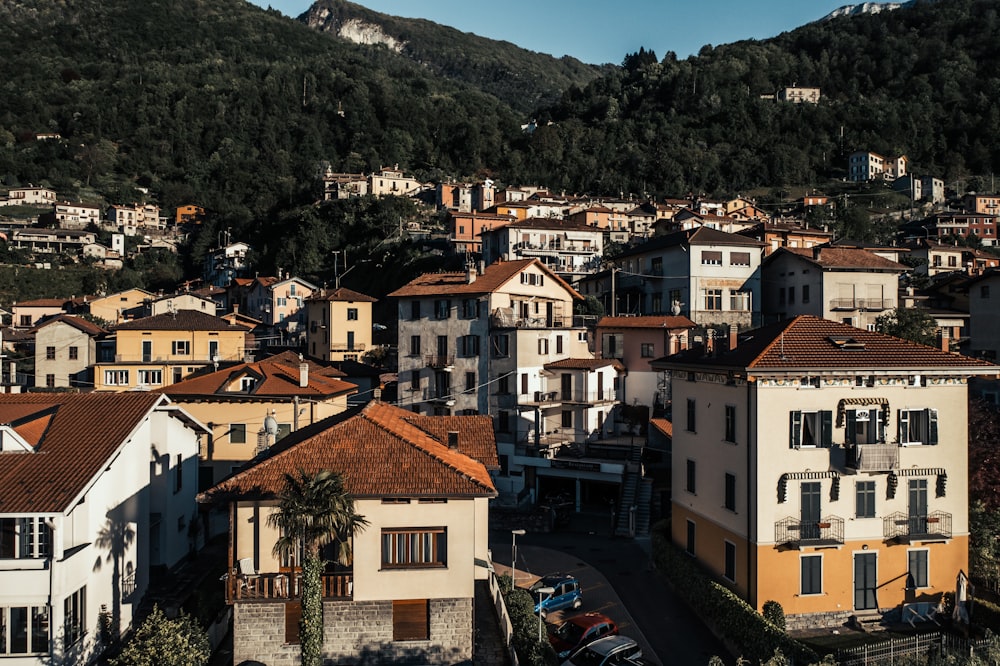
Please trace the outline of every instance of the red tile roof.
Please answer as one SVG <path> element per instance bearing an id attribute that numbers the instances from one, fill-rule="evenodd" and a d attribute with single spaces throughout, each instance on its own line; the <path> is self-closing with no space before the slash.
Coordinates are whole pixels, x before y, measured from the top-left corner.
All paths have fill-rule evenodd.
<path id="1" fill-rule="evenodd" d="M 88 320 L 72 315 L 62 314 L 45 320 L 34 327 L 28 332 L 35 333 L 41 328 L 57 322 L 62 322 L 75 328 L 89 335 L 94 336 L 108 332 L 104 329 Z"/>
<path id="2" fill-rule="evenodd" d="M 377 302 L 377 298 L 346 288 L 339 288 L 337 289 L 328 291 L 324 289 L 318 291 L 306 299 L 308 301 L 333 301 L 356 302 Z"/>
<path id="3" fill-rule="evenodd" d="M 55 307 L 62 308 L 68 303 L 72 303 L 71 299 L 55 298 L 42 298 L 40 299 L 28 300 L 15 303 L 11 306 L 20 308 L 27 307 L 44 307 L 48 308 Z"/>
<path id="4" fill-rule="evenodd" d="M 614 317 L 604 316 L 598 321 L 597 328 L 664 328 L 668 329 L 685 328 L 693 328 L 697 325 L 686 316 L 640 316 L 632 317 L 618 316 Z"/>
<path id="5" fill-rule="evenodd" d="M 650 421 L 650 425 L 654 427 L 667 437 L 672 437 L 672 422 L 665 418 L 652 418 Z"/>
<path id="6" fill-rule="evenodd" d="M 800 316 L 740 334 L 737 348 L 706 357 L 703 349 L 691 349 L 653 362 L 655 367 L 678 364 L 761 370 L 816 370 L 852 368 L 865 369 L 948 369 L 973 371 L 977 374 L 1000 373 L 1000 366 L 895 337 L 860 329 L 810 315 Z"/>
<path id="7" fill-rule="evenodd" d="M 162 393 L 177 397 L 191 397 L 278 398 L 295 396 L 317 398 L 325 398 L 357 392 L 357 386 L 341 380 L 309 372 L 306 387 L 299 386 L 299 364 L 292 365 L 279 361 L 268 359 L 258 362 L 241 364 L 208 374 L 190 378 L 161 389 Z M 234 381 L 238 382 L 241 376 L 250 376 L 257 380 L 252 390 L 248 392 L 226 390 Z"/>
<path id="8" fill-rule="evenodd" d="M 907 266 L 887 259 L 865 249 L 817 246 L 812 248 L 780 248 L 764 261 L 772 262 L 774 258 L 786 253 L 798 256 L 819 267 L 827 269 L 865 269 L 901 271 L 909 270 Z"/>
<path id="9" fill-rule="evenodd" d="M 96 393 L 0 394 L 0 423 L 9 424 L 26 440 L 35 447 L 34 452 L 0 454 L 0 513 L 64 512 L 122 445 L 133 431 L 159 402 L 164 400 L 163 395 L 141 392 L 124 393 Z"/>
<path id="10" fill-rule="evenodd" d="M 544 364 L 544 369 L 570 369 L 593 370 L 604 367 L 611 366 L 620 371 L 624 370 L 624 366 L 616 359 L 578 359 L 569 358 Z"/>
<path id="11" fill-rule="evenodd" d="M 494 292 L 529 266 L 534 265 L 560 284 L 571 294 L 574 299 L 583 300 L 581 296 L 567 283 L 536 259 L 525 259 L 510 261 L 497 261 L 486 267 L 485 271 L 470 283 L 465 272 L 429 273 L 420 276 L 388 295 L 390 297 L 411 297 L 459 294 L 484 294 Z"/>
<path id="12" fill-rule="evenodd" d="M 245 327 L 232 324 L 224 319 L 195 310 L 179 310 L 175 313 L 167 313 L 128 321 L 114 326 L 112 330 L 172 330 L 195 331 L 234 331 L 245 332 Z"/>
<path id="13" fill-rule="evenodd" d="M 348 491 L 355 497 L 418 496 L 433 497 L 492 497 L 497 495 L 486 466 L 497 466 L 496 447 L 491 420 L 483 416 L 436 417 L 419 415 L 381 402 L 372 402 L 359 411 L 333 417 L 291 435 L 261 459 L 199 496 L 201 501 L 238 496 L 272 497 L 280 494 L 287 474 L 303 470 L 310 474 L 325 469 L 343 473 Z M 449 449 L 447 433 L 450 429 L 459 432 L 458 449 Z"/>

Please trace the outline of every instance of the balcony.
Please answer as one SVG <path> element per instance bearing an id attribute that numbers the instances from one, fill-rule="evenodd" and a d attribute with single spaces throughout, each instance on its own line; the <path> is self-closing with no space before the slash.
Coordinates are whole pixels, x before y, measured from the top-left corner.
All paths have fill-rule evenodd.
<path id="1" fill-rule="evenodd" d="M 830 310 L 851 310 L 880 311 L 893 309 L 895 306 L 893 299 L 871 298 L 844 298 L 840 299 L 830 299 Z"/>
<path id="2" fill-rule="evenodd" d="M 338 342 L 339 343 L 331 343 L 329 347 L 329 351 L 334 352 L 344 352 L 365 351 L 366 347 L 365 343 L 355 343 L 351 344 Z"/>
<path id="3" fill-rule="evenodd" d="M 844 519 L 835 515 L 821 518 L 819 522 L 807 522 L 791 517 L 787 517 L 775 523 L 775 540 L 778 545 L 794 548 L 842 545 L 844 541 Z"/>
<path id="4" fill-rule="evenodd" d="M 884 537 L 888 540 L 895 540 L 902 542 L 951 539 L 952 535 L 952 513 L 940 511 L 935 511 L 928 514 L 912 516 L 902 512 L 893 513 L 883 518 L 883 527 Z"/>
<path id="5" fill-rule="evenodd" d="M 444 369 L 454 367 L 454 355 L 426 355 L 425 362 L 426 367 L 437 369 Z"/>
<path id="6" fill-rule="evenodd" d="M 846 466 L 857 472 L 886 472 L 899 469 L 899 446 L 892 444 L 869 444 L 849 445 L 845 446 L 846 454 Z"/>
<path id="7" fill-rule="evenodd" d="M 273 601 L 282 602 L 299 597 L 301 593 L 301 571 L 296 571 L 292 577 L 290 573 L 265 573 L 247 576 L 234 573 L 225 576 L 226 592 L 226 600 L 228 604 L 252 601 Z M 323 599 L 351 599 L 353 594 L 353 573 L 321 574 L 322 595 Z"/>

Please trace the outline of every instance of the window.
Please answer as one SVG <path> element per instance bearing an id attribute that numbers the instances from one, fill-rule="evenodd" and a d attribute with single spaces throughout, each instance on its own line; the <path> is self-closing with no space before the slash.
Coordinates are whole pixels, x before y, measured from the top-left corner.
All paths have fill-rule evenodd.
<path id="1" fill-rule="evenodd" d="M 546 338 L 539 338 L 538 343 L 538 351 L 539 355 L 548 355 L 549 351 L 549 340 Z"/>
<path id="2" fill-rule="evenodd" d="M 476 390 L 476 372 L 466 372 L 465 379 L 465 390 L 470 393 Z"/>
<path id="3" fill-rule="evenodd" d="M 29 517 L 0 519 L 0 559 L 33 559 L 49 557 L 50 552 L 50 536 L 49 529 L 43 518 Z"/>
<path id="4" fill-rule="evenodd" d="M 654 355 L 654 343 L 641 343 L 641 357 L 646 358 L 652 358 Z"/>
<path id="5" fill-rule="evenodd" d="M 411 312 L 410 320 L 419 320 L 421 317 L 421 305 L 419 300 L 414 300 L 410 302 Z"/>
<path id="6" fill-rule="evenodd" d="M 412 370 L 411 373 L 410 386 L 411 384 L 411 390 L 416 391 L 420 390 L 421 386 L 421 376 L 419 370 Z"/>
<path id="7" fill-rule="evenodd" d="M 724 483 L 725 490 L 724 505 L 726 509 L 735 512 L 736 510 L 736 478 L 734 474 L 726 473 Z"/>
<path id="8" fill-rule="evenodd" d="M 849 444 L 871 444 L 885 441 L 885 426 L 881 409 L 860 409 L 845 411 L 845 442 Z"/>
<path id="9" fill-rule="evenodd" d="M 182 489 L 183 485 L 183 458 L 181 454 L 177 454 L 173 471 L 174 485 L 173 491 L 176 493 Z"/>
<path id="10" fill-rule="evenodd" d="M 564 346 L 563 348 L 564 336 L 560 335 L 555 336 L 556 344 L 556 354 L 563 354 Z"/>
<path id="11" fill-rule="evenodd" d="M 832 411 L 809 412 L 793 411 L 790 415 L 790 444 L 790 448 L 827 447 L 832 446 Z"/>
<path id="12" fill-rule="evenodd" d="M 497 432 L 502 433 L 506 433 L 510 432 L 510 413 L 505 410 L 499 410 L 497 417 Z"/>
<path id="13" fill-rule="evenodd" d="M 276 299 L 277 303 L 277 307 L 283 307 L 287 306 L 287 298 L 285 297 L 279 297 Z"/>
<path id="14" fill-rule="evenodd" d="M 737 266 L 750 266 L 750 252 L 730 252 L 730 265 Z"/>
<path id="15" fill-rule="evenodd" d="M 957 265 L 957 258 L 953 255 L 948 257 L 948 266 L 951 267 L 956 267 Z"/>
<path id="16" fill-rule="evenodd" d="M 86 587 L 84 586 L 64 600 L 64 643 L 67 648 L 83 638 L 85 632 L 86 612 Z"/>
<path id="17" fill-rule="evenodd" d="M 705 310 L 722 310 L 722 289 L 705 289 L 707 290 L 702 290 Z"/>
<path id="18" fill-rule="evenodd" d="M 240 379 L 240 392 L 251 392 L 257 384 L 257 380 L 255 377 L 245 376 Z"/>
<path id="19" fill-rule="evenodd" d="M 110 386 L 122 386 L 129 385 L 129 370 L 105 370 L 104 377 L 104 384 Z"/>
<path id="20" fill-rule="evenodd" d="M 920 410 L 899 410 L 898 425 L 899 443 L 904 444 L 926 444 L 933 445 L 938 443 L 937 409 L 922 409 Z"/>
<path id="21" fill-rule="evenodd" d="M 71 346 L 68 348 L 69 358 L 71 360 L 78 360 L 78 346 Z"/>
<path id="22" fill-rule="evenodd" d="M 474 335 L 468 335 L 458 337 L 458 351 L 460 356 L 469 357 L 478 356 L 480 352 L 479 337 Z"/>
<path id="23" fill-rule="evenodd" d="M 810 296 L 809 285 L 802 285 L 802 297 L 801 301 L 804 305 L 810 302 Z"/>
<path id="24" fill-rule="evenodd" d="M 358 308 L 347 308 L 347 320 L 358 320 Z"/>
<path id="25" fill-rule="evenodd" d="M 573 414 L 572 410 L 563 410 L 561 413 L 561 427 L 568 428 L 573 427 Z"/>
<path id="26" fill-rule="evenodd" d="M 800 559 L 801 577 L 800 594 L 805 595 L 809 595 L 822 594 L 822 555 L 802 555 Z"/>
<path id="27" fill-rule="evenodd" d="M 190 355 L 190 342 L 186 340 L 178 340 L 172 342 L 172 355 Z"/>
<path id="28" fill-rule="evenodd" d="M 748 311 L 750 308 L 750 292 L 732 291 L 730 294 L 730 310 L 735 311 Z"/>
<path id="29" fill-rule="evenodd" d="M 157 369 L 155 370 L 149 370 L 141 369 L 137 371 L 138 383 L 141 385 L 160 385 L 163 383 L 162 378 L 162 370 Z"/>
<path id="30" fill-rule="evenodd" d="M 696 526 L 694 522 L 690 520 L 686 520 L 686 542 L 685 549 L 688 554 L 692 556 L 696 554 L 695 548 L 696 544 Z"/>
<path id="31" fill-rule="evenodd" d="M 789 305 L 793 305 L 795 302 L 795 287 L 790 285 L 787 289 L 787 300 Z"/>
<path id="32" fill-rule="evenodd" d="M 421 352 L 421 339 L 419 335 L 411 335 L 410 340 L 409 356 L 419 356 Z"/>
<path id="33" fill-rule="evenodd" d="M 382 529 L 382 565 L 383 569 L 396 568 L 412 568 L 443 567 L 447 565 L 447 551 L 446 528 L 442 527 L 418 528 Z"/>
<path id="34" fill-rule="evenodd" d="M 491 342 L 492 356 L 495 358 L 503 358 L 509 356 L 509 334 L 500 334 L 491 337 Z"/>
<path id="35" fill-rule="evenodd" d="M 727 404 L 725 407 L 725 441 L 735 443 L 736 441 L 737 426 L 736 419 L 736 406 Z"/>
<path id="36" fill-rule="evenodd" d="M 929 557 L 928 549 L 908 550 L 908 574 L 906 587 L 910 589 L 929 587 L 928 563 Z"/>
<path id="37" fill-rule="evenodd" d="M 48 388 L 55 388 L 55 374 L 46 374 L 45 379 L 45 386 Z"/>
<path id="38" fill-rule="evenodd" d="M 701 261 L 702 265 L 722 265 L 722 251 L 701 251 Z"/>
<path id="39" fill-rule="evenodd" d="M 14 607 L 0 607 L 0 656 L 34 653 L 49 653 L 49 619 L 47 606 L 16 606 Z"/>
<path id="40" fill-rule="evenodd" d="M 538 286 L 543 286 L 544 282 L 544 276 L 542 275 L 531 273 L 521 273 L 520 280 L 522 285 L 523 284 Z"/>
<path id="41" fill-rule="evenodd" d="M 238 444 L 246 443 L 246 424 L 238 423 L 236 424 L 231 424 L 229 431 L 231 443 Z"/>
<path id="42" fill-rule="evenodd" d="M 31 315 L 20 315 L 20 326 L 25 327 L 30 327 L 32 324 L 32 320 Z"/>
<path id="43" fill-rule="evenodd" d="M 784 306 L 786 303 L 786 293 L 784 287 L 779 287 L 778 290 L 779 302 L 779 306 Z"/>
<path id="44" fill-rule="evenodd" d="M 435 318 L 440 320 L 449 318 L 451 307 L 451 301 L 447 299 L 439 299 L 435 301 Z"/>
<path id="45" fill-rule="evenodd" d="M 510 376 L 509 374 L 505 374 L 498 378 L 497 383 L 497 394 L 509 394 L 510 392 L 509 380 Z"/>
<path id="46" fill-rule="evenodd" d="M 874 480 L 856 481 L 856 518 L 874 518 L 876 514 L 875 504 L 876 496 L 876 482 Z"/>
<path id="47" fill-rule="evenodd" d="M 685 488 L 688 493 L 696 494 L 696 461 L 689 459 L 686 462 L 686 477 Z"/>
<path id="48" fill-rule="evenodd" d="M 990 299 L 990 292 L 989 285 L 984 285 L 980 287 L 980 297 L 984 299 Z"/>
<path id="49" fill-rule="evenodd" d="M 520 377 L 521 379 L 520 393 L 523 395 L 527 395 L 529 391 L 528 390 L 528 373 L 521 373 Z"/>
<path id="50" fill-rule="evenodd" d="M 696 403 L 695 399 L 689 398 L 687 400 L 687 417 L 686 430 L 690 432 L 696 432 Z"/>
<path id="51" fill-rule="evenodd" d="M 478 316 L 478 299 L 465 299 L 462 303 L 462 316 L 466 319 L 476 319 Z"/>
<path id="52" fill-rule="evenodd" d="M 656 257 L 651 259 L 650 264 L 650 274 L 659 276 L 663 274 L 663 261 L 662 257 Z"/>
<path id="53" fill-rule="evenodd" d="M 394 600 L 392 603 L 393 641 L 429 640 L 429 600 Z"/>
<path id="54" fill-rule="evenodd" d="M 724 552 L 725 564 L 724 575 L 727 580 L 735 581 L 736 559 L 736 549 L 735 544 L 725 540 L 724 544 L 725 554 Z"/>
<path id="55" fill-rule="evenodd" d="M 55 360 L 55 346 L 46 346 L 46 360 Z"/>

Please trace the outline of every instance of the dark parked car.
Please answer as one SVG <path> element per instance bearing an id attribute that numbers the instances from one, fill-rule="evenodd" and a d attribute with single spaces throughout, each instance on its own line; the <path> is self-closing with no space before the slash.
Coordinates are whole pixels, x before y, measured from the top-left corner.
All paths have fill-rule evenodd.
<path id="1" fill-rule="evenodd" d="M 585 645 L 605 636 L 618 634 L 618 628 L 614 621 L 601 613 L 589 612 L 574 616 L 551 628 L 549 634 L 549 641 L 557 653 L 560 659 L 565 659 Z"/>
<path id="2" fill-rule="evenodd" d="M 544 619 L 548 613 L 569 608 L 580 608 L 582 604 L 582 589 L 576 578 L 568 574 L 557 573 L 544 576 L 530 586 L 530 591 L 535 600 L 534 612 Z M 544 594 L 537 591 L 543 588 L 552 588 L 553 592 L 549 594 Z"/>
<path id="3" fill-rule="evenodd" d="M 607 636 L 590 643 L 573 654 L 569 660 L 563 662 L 563 666 L 623 666 L 628 664 L 628 659 L 642 658 L 642 650 L 635 640 L 627 637 L 618 635 L 619 636 Z"/>

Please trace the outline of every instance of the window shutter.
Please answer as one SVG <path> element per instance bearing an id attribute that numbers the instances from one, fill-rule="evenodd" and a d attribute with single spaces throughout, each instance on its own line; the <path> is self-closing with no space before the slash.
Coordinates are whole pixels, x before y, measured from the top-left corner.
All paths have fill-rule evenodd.
<path id="1" fill-rule="evenodd" d="M 429 640 L 429 600 L 394 600 L 393 605 L 393 641 L 424 640 Z"/>
<path id="2" fill-rule="evenodd" d="M 796 449 L 800 448 L 801 428 L 801 420 L 802 418 L 801 411 L 791 411 L 790 416 L 791 423 L 790 426 L 791 430 L 790 447 Z"/>
<path id="3" fill-rule="evenodd" d="M 845 414 L 846 420 L 845 439 L 845 443 L 852 444 L 856 444 L 856 411 L 852 410 L 848 410 Z"/>
<path id="4" fill-rule="evenodd" d="M 881 443 L 885 441 L 885 425 L 883 418 L 882 411 L 879 409 L 871 409 L 869 416 L 869 421 L 870 427 L 874 428 L 875 440 L 877 443 Z"/>
<path id="5" fill-rule="evenodd" d="M 833 413 L 829 410 L 821 411 L 821 438 L 822 446 L 826 448 L 832 448 L 832 443 Z"/>
<path id="6" fill-rule="evenodd" d="M 927 412 L 929 439 L 928 443 L 934 445 L 938 444 L 938 430 L 937 409 L 928 409 Z"/>
<path id="7" fill-rule="evenodd" d="M 299 634 L 302 615 L 302 606 L 301 601 L 292 601 L 284 604 L 285 608 L 285 644 L 296 644 L 300 643 L 300 638 Z"/>
<path id="8" fill-rule="evenodd" d="M 898 413 L 898 439 L 899 443 L 903 443 L 907 442 L 907 434 L 909 431 L 909 427 L 908 423 L 909 419 L 909 412 L 901 409 Z"/>

